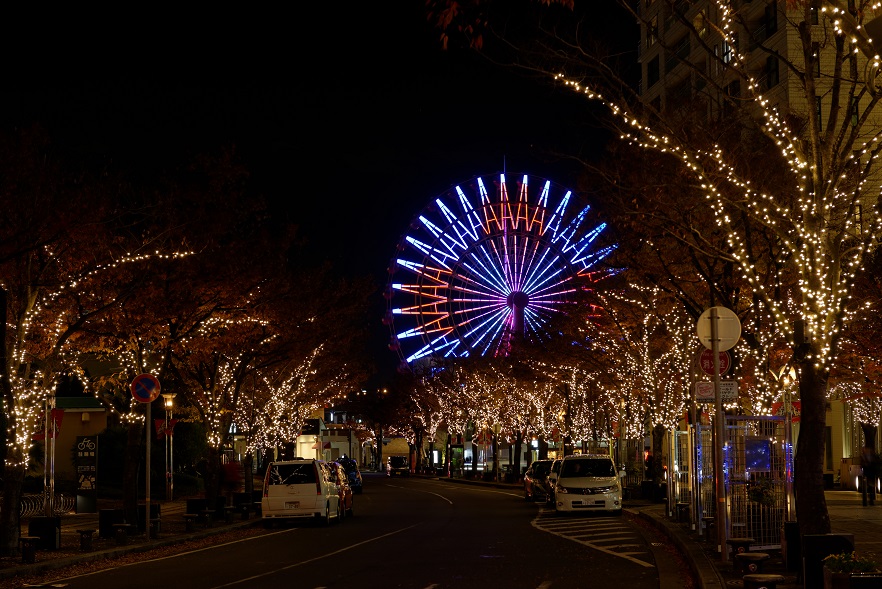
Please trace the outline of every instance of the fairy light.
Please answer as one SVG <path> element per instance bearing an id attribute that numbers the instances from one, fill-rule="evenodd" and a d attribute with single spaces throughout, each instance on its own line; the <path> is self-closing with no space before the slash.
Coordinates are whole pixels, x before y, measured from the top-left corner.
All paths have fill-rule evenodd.
<path id="1" fill-rule="evenodd" d="M 13 367 L 10 371 L 11 406 L 7 410 L 7 465 L 17 468 L 27 468 L 32 437 L 39 427 L 40 416 L 45 400 L 53 395 L 62 374 L 76 374 L 89 392 L 89 381 L 85 377 L 79 362 L 82 351 L 76 349 L 67 331 L 81 319 L 83 309 L 101 308 L 106 302 L 101 295 L 101 281 L 114 270 L 124 265 L 138 264 L 151 260 L 174 260 L 193 255 L 190 251 L 166 253 L 156 251 L 151 254 L 126 255 L 102 264 L 74 270 L 63 276 L 59 284 L 51 288 L 36 289 L 31 296 L 22 301 L 24 306 L 17 324 L 10 326 L 9 333 L 14 334 L 9 357 Z M 48 259 L 58 259 L 58 254 L 47 245 L 41 252 Z M 69 304 L 69 297 L 78 297 L 76 306 Z M 37 364 L 52 368 L 44 370 L 32 368 Z M 99 391 L 91 390 L 97 398 Z M 2 284 L 5 289 L 10 290 L 7 284 Z M 65 265 L 59 261 L 60 268 Z"/>
<path id="2" fill-rule="evenodd" d="M 756 189 L 728 160 L 729 156 L 720 144 L 706 149 L 678 142 L 677 138 L 660 134 L 645 124 L 625 106 L 608 99 L 600 92 L 558 73 L 554 79 L 589 99 L 603 103 L 620 123 L 620 139 L 643 148 L 671 155 L 698 179 L 718 226 L 726 232 L 729 251 L 756 299 L 762 302 L 762 313 L 771 320 L 772 329 L 785 335 L 789 344 L 794 346 L 792 320 L 795 316 L 804 320 L 813 345 L 808 359 L 822 376 L 829 373 L 837 335 L 840 329 L 852 316 L 847 306 L 849 292 L 873 239 L 882 229 L 879 211 L 863 207 L 864 225 L 857 222 L 858 200 L 865 191 L 871 170 L 869 163 L 861 169 L 856 186 L 849 185 L 846 174 L 834 171 L 828 174 L 814 166 L 812 154 L 805 151 L 801 136 L 789 126 L 781 113 L 761 94 L 756 80 L 747 75 L 748 91 L 762 115 L 763 129 L 778 145 L 790 171 L 797 199 L 794 209 L 783 205 L 784 200 Z M 733 221 L 743 212 L 775 233 L 783 250 L 781 257 L 795 272 L 797 291 L 779 300 L 775 289 L 767 287 L 759 268 L 754 266 L 749 244 Z M 733 60 L 727 67 L 744 72 L 744 56 L 737 50 L 733 12 L 726 2 L 718 2 L 721 36 L 732 50 Z M 837 35 L 844 35 L 839 12 L 826 6 L 823 12 L 833 25 Z M 874 161 L 879 155 L 879 133 L 865 143 L 863 149 Z M 767 376 L 756 373 L 758 390 L 771 390 Z M 849 241 L 850 249 L 844 254 L 838 254 L 839 244 Z M 853 156 L 842 156 L 845 162 Z"/>

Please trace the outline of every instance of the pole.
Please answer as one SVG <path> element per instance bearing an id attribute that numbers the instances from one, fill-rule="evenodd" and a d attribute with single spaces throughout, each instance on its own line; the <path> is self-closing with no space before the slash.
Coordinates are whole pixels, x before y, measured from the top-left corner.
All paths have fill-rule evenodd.
<path id="1" fill-rule="evenodd" d="M 49 440 L 50 432 L 50 424 L 51 414 L 48 396 L 44 403 L 44 456 L 44 515 L 48 517 L 52 515 L 50 502 L 49 498 L 50 494 L 48 470 L 49 461 L 48 458 L 50 451 L 50 444 Z"/>
<path id="2" fill-rule="evenodd" d="M 151 504 L 150 483 L 151 444 L 151 431 L 152 427 L 151 408 L 152 403 L 146 402 L 146 409 L 145 435 L 146 441 L 146 469 L 145 483 L 146 487 L 145 500 L 145 536 L 148 541 L 150 538 L 150 508 Z"/>
<path id="3" fill-rule="evenodd" d="M 169 483 L 170 479 L 169 462 L 169 434 L 168 430 L 169 422 L 169 410 L 166 403 L 165 410 L 165 422 L 164 426 L 165 448 L 164 455 L 165 453 L 165 480 L 166 484 L 165 495 L 166 501 L 170 500 L 170 490 Z"/>
<path id="4" fill-rule="evenodd" d="M 715 475 L 717 502 L 715 513 L 718 541 L 718 549 L 721 555 L 721 562 L 728 562 L 728 556 L 726 543 L 728 531 L 728 519 L 723 452 L 725 445 L 725 419 L 722 402 L 719 351 L 720 340 L 718 323 L 719 319 L 716 307 L 711 307 L 710 311 L 712 352 L 713 356 L 714 369 L 715 407 L 716 417 L 715 421 L 716 445 L 714 475 Z"/>
<path id="5" fill-rule="evenodd" d="M 54 413 L 56 404 L 54 394 L 50 399 L 50 418 L 51 430 L 47 430 L 47 435 L 51 434 L 50 448 L 51 448 L 49 477 L 49 516 L 54 515 L 55 482 L 54 478 L 55 472 L 56 441 L 58 433 L 54 417 Z"/>
<path id="6" fill-rule="evenodd" d="M 170 467 L 169 476 L 169 500 L 173 500 L 174 493 L 173 456 L 173 432 L 169 432 L 167 433 L 169 440 L 169 469 Z"/>

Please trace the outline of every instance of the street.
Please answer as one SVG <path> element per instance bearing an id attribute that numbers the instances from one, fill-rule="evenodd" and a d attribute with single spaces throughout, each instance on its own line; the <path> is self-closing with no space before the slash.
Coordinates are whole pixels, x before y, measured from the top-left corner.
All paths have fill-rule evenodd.
<path id="1" fill-rule="evenodd" d="M 367 473 L 364 493 L 355 498 L 354 516 L 326 527 L 310 522 L 279 525 L 256 537 L 163 558 L 112 568 L 85 576 L 54 580 L 72 589 L 153 588 L 159 585 L 200 589 L 264 587 L 323 588 L 512 588 L 570 589 L 614 585 L 635 588 L 659 588 L 659 566 L 670 583 L 673 571 L 659 539 L 645 536 L 648 532 L 625 516 L 587 514 L 575 517 L 559 517 L 541 503 L 527 503 L 518 489 L 502 489 L 411 477 L 389 477 Z M 673 586 L 685 586 L 686 582 L 674 582 Z"/>

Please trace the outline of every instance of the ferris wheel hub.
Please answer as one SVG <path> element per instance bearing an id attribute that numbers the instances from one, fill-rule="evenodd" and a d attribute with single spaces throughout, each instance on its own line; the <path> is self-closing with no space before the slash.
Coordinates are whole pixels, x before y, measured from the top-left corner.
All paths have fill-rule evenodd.
<path id="1" fill-rule="evenodd" d="M 523 292 L 519 291 L 515 291 L 508 295 L 506 303 L 509 307 L 522 309 L 527 307 L 530 300 L 529 295 Z"/>

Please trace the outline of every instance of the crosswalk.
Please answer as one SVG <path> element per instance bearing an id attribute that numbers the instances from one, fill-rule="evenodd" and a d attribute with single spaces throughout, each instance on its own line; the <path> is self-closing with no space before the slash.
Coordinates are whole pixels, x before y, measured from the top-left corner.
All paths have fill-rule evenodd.
<path id="1" fill-rule="evenodd" d="M 648 548 L 642 537 L 619 516 L 603 517 L 595 514 L 579 517 L 560 517 L 553 508 L 540 508 L 536 516 L 531 522 L 532 526 L 540 530 L 608 554 L 623 558 L 647 568 L 654 568 Z"/>

